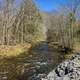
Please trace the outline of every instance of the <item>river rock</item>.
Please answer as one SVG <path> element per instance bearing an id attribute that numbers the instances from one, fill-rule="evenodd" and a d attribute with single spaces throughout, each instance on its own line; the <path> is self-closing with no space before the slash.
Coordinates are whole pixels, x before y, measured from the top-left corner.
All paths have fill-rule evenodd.
<path id="1" fill-rule="evenodd" d="M 42 79 L 43 80 L 80 80 L 80 54 L 75 54 L 77 55 L 74 55 L 71 57 L 72 58 L 63 62 L 59 65 L 56 67 L 58 68 L 56 68 L 47 75 L 47 77 Z"/>

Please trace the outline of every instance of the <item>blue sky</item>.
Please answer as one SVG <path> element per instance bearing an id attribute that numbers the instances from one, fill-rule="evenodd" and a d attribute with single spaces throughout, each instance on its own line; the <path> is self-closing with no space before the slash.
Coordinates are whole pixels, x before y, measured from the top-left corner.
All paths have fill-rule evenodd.
<path id="1" fill-rule="evenodd" d="M 61 5 L 67 4 L 70 0 L 33 0 L 36 4 L 38 8 L 42 11 L 50 11 L 58 9 L 60 6 Z M 22 0 L 15 0 L 15 5 L 17 3 L 18 6 Z M 0 0 L 0 2 L 3 2 L 3 0 Z"/>
<path id="2" fill-rule="evenodd" d="M 38 8 L 42 11 L 51 11 L 56 10 L 61 6 L 66 4 L 69 3 L 70 0 L 34 0 Z"/>
<path id="3" fill-rule="evenodd" d="M 68 4 L 69 7 L 69 3 L 73 1 L 71 0 L 33 0 L 36 4 L 37 7 L 42 11 L 46 11 L 51 12 L 49 11 L 54 11 L 60 8 L 60 7 Z M 20 2 L 23 0 L 15 0 L 15 4 L 20 5 Z M 3 0 L 0 0 L 1 3 Z M 80 3 L 80 0 L 78 0 L 79 1 Z M 1 5 L 1 4 L 0 3 L 0 5 Z"/>

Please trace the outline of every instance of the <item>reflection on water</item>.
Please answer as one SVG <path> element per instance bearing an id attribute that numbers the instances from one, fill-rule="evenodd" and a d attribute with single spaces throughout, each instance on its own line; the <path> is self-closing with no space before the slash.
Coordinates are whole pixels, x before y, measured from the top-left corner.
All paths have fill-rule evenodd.
<path id="1" fill-rule="evenodd" d="M 1 59 L 0 62 L 1 60 L 0 65 L 0 80 L 40 80 L 41 77 L 45 77 L 52 69 L 56 67 L 56 65 L 62 61 L 62 58 L 61 58 L 59 53 L 57 51 L 53 51 L 49 49 L 49 47 L 47 43 L 42 43 L 34 47 L 32 47 L 30 51 L 29 50 L 30 55 L 24 57 L 12 58 L 8 59 L 4 58 L 6 59 Z"/>

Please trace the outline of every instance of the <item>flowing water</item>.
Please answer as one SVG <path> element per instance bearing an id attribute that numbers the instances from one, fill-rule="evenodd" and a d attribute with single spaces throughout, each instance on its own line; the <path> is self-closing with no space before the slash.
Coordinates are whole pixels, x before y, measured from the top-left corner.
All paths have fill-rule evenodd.
<path id="1" fill-rule="evenodd" d="M 37 45 L 37 48 L 33 48 L 29 51 L 30 55 L 28 56 L 15 58 L 1 59 L 0 62 L 1 60 L 0 67 L 0 80 L 40 80 L 41 77 L 44 77 L 54 68 L 62 61 L 62 57 L 60 57 L 60 53 L 56 51 L 52 50 L 50 50 L 48 44 L 46 43 L 42 43 L 44 44 L 39 45 L 39 48 Z"/>

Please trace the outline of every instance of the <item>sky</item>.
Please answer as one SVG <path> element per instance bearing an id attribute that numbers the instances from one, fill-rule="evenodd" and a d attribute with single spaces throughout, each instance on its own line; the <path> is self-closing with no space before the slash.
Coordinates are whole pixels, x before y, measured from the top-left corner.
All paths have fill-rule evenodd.
<path id="1" fill-rule="evenodd" d="M 33 0 L 36 4 L 37 7 L 42 11 L 50 11 L 58 9 L 60 6 L 61 5 L 67 4 L 70 0 Z M 21 1 L 22 0 L 15 0 L 15 4 L 19 5 Z M 0 2 L 3 2 L 4 4 L 3 0 L 0 0 Z"/>
<path id="2" fill-rule="evenodd" d="M 59 5 L 64 5 L 68 3 L 69 3 L 70 0 L 34 0 L 38 8 L 42 11 L 51 11 L 56 10 L 61 6 Z"/>
<path id="3" fill-rule="evenodd" d="M 46 11 L 51 12 L 49 11 L 54 11 L 60 8 L 60 7 L 68 4 L 69 6 L 70 1 L 73 1 L 71 0 L 33 0 L 38 8 L 42 11 Z M 15 0 L 15 4 L 20 5 L 20 2 L 23 0 Z M 0 0 L 0 2 L 4 1 L 5 0 Z M 80 3 L 80 0 L 78 0 L 79 1 Z M 0 5 L 1 5 L 1 4 L 0 3 Z"/>

